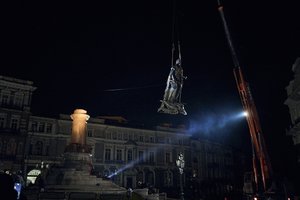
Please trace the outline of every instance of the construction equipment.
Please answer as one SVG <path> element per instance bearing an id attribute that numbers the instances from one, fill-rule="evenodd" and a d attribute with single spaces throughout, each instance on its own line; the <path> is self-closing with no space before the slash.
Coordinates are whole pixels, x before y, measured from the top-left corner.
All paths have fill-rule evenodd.
<path id="1" fill-rule="evenodd" d="M 271 188 L 273 181 L 273 172 L 262 133 L 259 119 L 256 107 L 250 90 L 249 85 L 245 80 L 234 48 L 230 34 L 225 18 L 223 8 L 219 0 L 218 1 L 218 10 L 220 14 L 229 46 L 234 65 L 233 72 L 237 87 L 241 100 L 243 108 L 247 113 L 247 117 L 246 117 L 250 134 L 252 147 L 252 163 L 253 171 L 245 174 L 244 178 L 244 182 L 243 191 L 245 195 L 251 196 L 257 198 L 257 196 L 265 195 L 271 192 Z"/>

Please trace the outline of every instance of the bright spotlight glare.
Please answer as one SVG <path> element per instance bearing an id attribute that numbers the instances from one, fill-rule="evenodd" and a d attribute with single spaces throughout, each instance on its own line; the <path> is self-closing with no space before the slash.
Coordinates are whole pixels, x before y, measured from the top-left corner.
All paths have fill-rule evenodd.
<path id="1" fill-rule="evenodd" d="M 243 114 L 244 117 L 246 117 L 250 114 L 246 111 L 244 111 Z"/>

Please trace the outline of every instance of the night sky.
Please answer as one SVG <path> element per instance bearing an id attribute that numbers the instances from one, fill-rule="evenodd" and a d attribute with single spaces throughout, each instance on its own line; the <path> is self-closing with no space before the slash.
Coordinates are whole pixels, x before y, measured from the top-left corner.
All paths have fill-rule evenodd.
<path id="1" fill-rule="evenodd" d="M 92 117 L 107 115 L 120 115 L 132 122 L 144 124 L 152 124 L 171 123 L 175 126 L 183 123 L 192 129 L 196 129 L 206 135 L 210 134 L 239 146 L 250 143 L 246 120 L 240 119 L 233 121 L 228 119 L 243 110 L 232 71 L 233 64 L 220 17 L 217 8 L 217 1 L 190 1 L 176 0 L 176 15 L 173 14 L 174 1 L 166 0 L 164 1 L 51 1 L 47 2 L 43 1 L 13 2 L 3 6 L 1 29 L 1 75 L 33 81 L 37 89 L 33 95 L 32 114 L 39 116 L 58 117 L 59 113 L 70 114 L 77 108 L 85 108 Z M 282 174 L 286 172 L 281 160 L 286 158 L 286 153 L 291 151 L 291 141 L 285 137 L 285 131 L 291 124 L 287 106 L 283 104 L 287 97 L 285 88 L 293 78 L 292 66 L 299 54 L 300 40 L 300 16 L 297 5 L 291 2 L 261 1 L 227 1 L 223 0 L 224 10 L 237 55 L 246 78 L 249 83 L 258 111 L 262 128 L 275 166 Z M 182 97 L 188 116 L 157 113 L 164 91 L 171 63 L 171 52 L 173 16 L 176 16 L 176 34 L 180 41 L 184 73 L 188 77 L 184 83 Z M 116 91 L 110 89 L 122 89 Z"/>

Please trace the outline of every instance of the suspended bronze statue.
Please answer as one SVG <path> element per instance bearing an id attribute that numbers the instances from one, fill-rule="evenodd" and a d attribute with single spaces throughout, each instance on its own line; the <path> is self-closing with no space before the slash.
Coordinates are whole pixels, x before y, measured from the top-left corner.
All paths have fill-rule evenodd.
<path id="1" fill-rule="evenodd" d="M 183 75 L 183 70 L 182 66 L 180 49 L 180 45 L 178 42 L 178 57 L 176 60 L 175 65 L 173 61 L 173 56 L 175 49 L 173 43 L 172 54 L 172 64 L 169 75 L 168 76 L 166 87 L 164 94 L 163 100 L 161 100 L 161 105 L 159 109 L 158 108 L 158 112 L 162 113 L 173 114 L 180 114 L 187 115 L 187 113 L 185 110 L 184 105 L 181 101 L 181 96 L 182 92 L 183 82 L 187 77 Z"/>

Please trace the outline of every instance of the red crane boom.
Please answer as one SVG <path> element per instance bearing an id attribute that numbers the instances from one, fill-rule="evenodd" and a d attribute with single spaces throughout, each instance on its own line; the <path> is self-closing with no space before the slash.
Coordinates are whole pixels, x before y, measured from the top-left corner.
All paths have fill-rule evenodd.
<path id="1" fill-rule="evenodd" d="M 246 111 L 248 115 L 246 117 L 251 139 L 252 147 L 252 154 L 253 156 L 252 161 L 254 178 L 256 194 L 260 189 L 260 183 L 262 183 L 263 189 L 265 193 L 269 189 L 272 177 L 272 169 L 270 161 L 268 155 L 263 137 L 258 115 L 256 107 L 248 84 L 245 80 L 234 49 L 226 21 L 224 16 L 223 7 L 218 0 L 218 8 L 223 24 L 227 39 L 230 49 L 232 58 L 235 65 L 233 71 L 237 87 L 241 100 L 244 111 Z"/>

